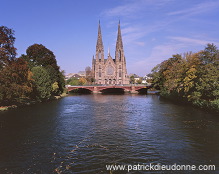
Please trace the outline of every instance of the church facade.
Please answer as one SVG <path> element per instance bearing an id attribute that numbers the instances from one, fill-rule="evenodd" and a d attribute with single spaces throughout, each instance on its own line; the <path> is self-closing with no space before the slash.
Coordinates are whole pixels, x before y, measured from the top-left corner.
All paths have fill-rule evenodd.
<path id="1" fill-rule="evenodd" d="M 122 39 L 120 26 L 120 22 L 119 21 L 118 28 L 118 32 L 117 37 L 115 54 L 115 58 L 112 58 L 108 49 L 108 53 L 107 58 L 104 58 L 104 48 L 102 40 L 101 28 L 99 22 L 98 30 L 98 34 L 96 47 L 96 51 L 95 58 L 93 55 L 92 64 L 92 74 L 95 80 L 95 84 L 110 85 L 116 85 L 129 84 L 129 79 L 127 74 L 126 63 L 124 52 Z"/>

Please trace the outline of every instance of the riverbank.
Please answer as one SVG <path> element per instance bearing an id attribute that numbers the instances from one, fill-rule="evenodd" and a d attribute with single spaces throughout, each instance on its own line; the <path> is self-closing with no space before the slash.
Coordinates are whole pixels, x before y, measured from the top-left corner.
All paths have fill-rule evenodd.
<path id="1" fill-rule="evenodd" d="M 219 104 L 218 100 L 213 101 L 209 102 L 210 101 L 202 100 L 188 101 L 188 99 L 184 97 L 182 97 L 175 95 L 171 94 L 167 95 L 167 94 L 161 92 L 160 94 L 159 92 L 160 97 L 163 99 L 168 100 L 174 103 L 180 104 L 193 106 L 195 108 L 202 109 L 200 110 L 208 111 L 214 113 L 219 113 Z"/>
<path id="2" fill-rule="evenodd" d="M 10 109 L 17 108 L 17 105 L 12 105 L 10 106 L 0 106 L 0 111 L 6 111 Z"/>
<path id="3" fill-rule="evenodd" d="M 23 101 L 20 103 L 15 104 L 7 106 L 0 106 L 0 112 L 2 111 L 6 111 L 12 109 L 14 109 L 20 107 L 32 105 L 39 103 L 46 102 L 46 101 L 50 101 L 59 99 L 68 95 L 67 93 L 64 93 L 58 96 L 53 96 L 55 97 L 48 99 L 50 100 L 42 101 L 38 101 L 34 100 L 28 101 Z"/>

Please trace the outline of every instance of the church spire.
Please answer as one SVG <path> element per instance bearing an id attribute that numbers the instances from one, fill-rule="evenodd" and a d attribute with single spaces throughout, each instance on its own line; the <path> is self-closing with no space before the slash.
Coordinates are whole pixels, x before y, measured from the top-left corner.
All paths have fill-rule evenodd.
<path id="1" fill-rule="evenodd" d="M 123 45 L 121 33 L 120 25 L 120 21 L 119 20 L 118 28 L 118 32 L 116 45 L 116 49 L 120 49 L 118 48 L 123 49 Z"/>
<path id="2" fill-rule="evenodd" d="M 102 50 L 103 46 L 102 37 L 101 31 L 100 22 L 99 20 L 98 31 L 98 35 L 96 48 L 101 48 Z"/>
<path id="3" fill-rule="evenodd" d="M 100 21 L 99 20 L 98 30 L 98 34 L 96 48 L 96 59 L 104 59 L 104 49 L 102 39 L 101 29 L 100 25 Z"/>
<path id="4" fill-rule="evenodd" d="M 119 61 L 117 60 L 122 60 L 122 57 L 124 57 L 124 54 L 123 45 L 121 33 L 120 22 L 119 20 L 118 29 L 117 39 L 116 46 L 116 60 Z"/>

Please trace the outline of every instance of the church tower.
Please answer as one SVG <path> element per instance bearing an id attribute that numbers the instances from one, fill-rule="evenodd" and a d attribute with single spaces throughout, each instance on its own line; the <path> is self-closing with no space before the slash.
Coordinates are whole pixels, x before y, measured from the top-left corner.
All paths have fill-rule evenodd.
<path id="1" fill-rule="evenodd" d="M 110 85 L 123 84 L 129 84 L 129 80 L 127 75 L 126 62 L 125 58 L 124 53 L 122 38 L 120 26 L 120 21 L 118 25 L 118 30 L 116 46 L 115 55 L 115 59 L 112 58 L 108 49 L 108 54 L 106 59 L 104 59 L 104 48 L 102 40 L 102 37 L 100 23 L 99 21 L 98 30 L 98 34 L 96 48 L 96 52 L 95 59 L 93 56 L 92 63 L 92 71 L 94 79 L 96 84 Z"/>

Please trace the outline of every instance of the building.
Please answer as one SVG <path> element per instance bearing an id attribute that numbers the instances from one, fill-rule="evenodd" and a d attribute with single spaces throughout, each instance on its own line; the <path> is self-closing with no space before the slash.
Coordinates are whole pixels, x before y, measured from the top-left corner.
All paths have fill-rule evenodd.
<path id="1" fill-rule="evenodd" d="M 71 79 L 70 78 L 76 78 L 76 79 L 79 79 L 86 76 L 83 73 L 81 77 L 80 70 L 79 73 L 69 73 L 69 74 L 65 75 L 65 80 Z M 84 75 L 84 76 L 83 75 Z"/>
<path id="2" fill-rule="evenodd" d="M 118 32 L 116 46 L 115 54 L 115 58 L 113 59 L 110 54 L 109 49 L 107 58 L 104 58 L 104 48 L 102 40 L 101 28 L 99 22 L 98 30 L 98 34 L 96 48 L 96 53 L 95 58 L 93 55 L 92 66 L 92 74 L 95 80 L 96 85 L 97 84 L 105 84 L 103 85 L 112 84 L 129 84 L 129 79 L 127 74 L 126 63 L 124 52 L 122 39 L 120 26 L 120 22 L 119 21 L 118 28 Z"/>

